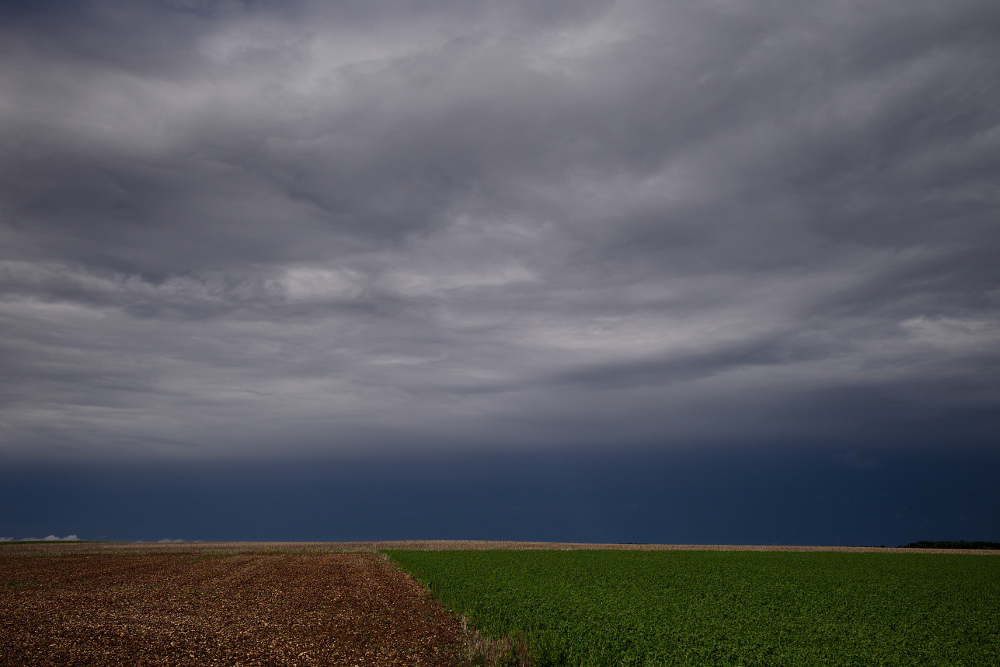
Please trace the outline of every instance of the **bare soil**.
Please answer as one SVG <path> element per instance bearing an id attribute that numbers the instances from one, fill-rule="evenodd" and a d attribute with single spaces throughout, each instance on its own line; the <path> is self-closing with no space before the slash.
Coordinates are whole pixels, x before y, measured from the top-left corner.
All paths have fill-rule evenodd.
<path id="1" fill-rule="evenodd" d="M 239 553 L 233 554 L 181 553 L 26 556 L 9 556 L 5 547 L 0 558 L 0 665 L 397 665 L 450 666 L 462 664 L 462 629 L 459 622 L 412 580 L 374 553 Z"/>

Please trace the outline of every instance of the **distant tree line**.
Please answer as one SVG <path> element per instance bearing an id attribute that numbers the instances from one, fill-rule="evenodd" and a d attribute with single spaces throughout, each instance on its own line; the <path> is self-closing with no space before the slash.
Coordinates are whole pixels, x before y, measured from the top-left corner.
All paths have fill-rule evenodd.
<path id="1" fill-rule="evenodd" d="M 1000 549 L 1000 543 L 988 541 L 961 541 L 920 541 L 909 543 L 898 548 L 957 549 L 986 549 L 995 550 Z"/>

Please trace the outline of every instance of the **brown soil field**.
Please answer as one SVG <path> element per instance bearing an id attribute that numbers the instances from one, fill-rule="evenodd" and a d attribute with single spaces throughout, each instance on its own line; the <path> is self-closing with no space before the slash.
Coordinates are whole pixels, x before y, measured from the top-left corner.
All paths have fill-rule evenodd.
<path id="1" fill-rule="evenodd" d="M 454 666 L 467 664 L 470 645 L 479 638 L 465 636 L 462 625 L 418 585 L 376 552 L 383 549 L 574 549 L 913 552 L 998 554 L 994 551 L 927 550 L 860 547 L 804 547 L 688 545 L 620 545 L 466 541 L 399 541 L 389 542 L 291 543 L 72 543 L 0 544 L 0 665 L 389 665 Z"/>
<path id="2" fill-rule="evenodd" d="M 289 553 L 267 552 L 216 554 L 195 552 L 131 554 L 75 554 L 37 557 L 8 555 L 6 547 L 0 555 L 0 665 L 403 665 L 450 666 L 462 664 L 462 631 L 460 623 L 413 581 L 375 553 Z"/>

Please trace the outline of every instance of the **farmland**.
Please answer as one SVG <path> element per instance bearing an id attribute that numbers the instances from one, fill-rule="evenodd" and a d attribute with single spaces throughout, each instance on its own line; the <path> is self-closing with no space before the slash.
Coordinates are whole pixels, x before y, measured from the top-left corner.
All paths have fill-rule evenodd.
<path id="1" fill-rule="evenodd" d="M 297 666 L 324 665 L 451 667 L 460 664 L 461 626 L 411 580 L 374 553 L 222 551 L 218 545 L 163 549 L 146 544 L 147 552 L 110 553 L 99 549 L 126 545 L 10 545 L 34 549 L 34 554 L 9 555 L 6 547 L 0 551 L 0 665 L 23 667 L 37 665 L 193 665 L 276 665 Z M 71 549 L 88 549 L 97 553 L 72 553 Z"/>
<path id="2" fill-rule="evenodd" d="M 999 552 L 849 547 L 576 544 L 450 541 L 315 543 L 106 543 L 56 542 L 0 544 L 0 665 L 90 664 L 95 665 L 390 665 L 453 666 L 473 664 L 492 649 L 490 665 L 503 664 L 504 637 L 513 636 L 516 651 L 535 653 L 534 665 L 801 664 L 997 664 Z M 377 552 L 388 553 L 432 588 L 453 610 L 475 621 L 465 625 Z"/>
<path id="3" fill-rule="evenodd" d="M 487 637 L 513 637 L 515 648 L 528 653 L 535 665 L 971 665 L 1000 664 L 1000 559 L 966 554 L 707 551 L 538 551 L 388 551 L 390 558 L 426 586 L 447 607 L 466 618 Z"/>

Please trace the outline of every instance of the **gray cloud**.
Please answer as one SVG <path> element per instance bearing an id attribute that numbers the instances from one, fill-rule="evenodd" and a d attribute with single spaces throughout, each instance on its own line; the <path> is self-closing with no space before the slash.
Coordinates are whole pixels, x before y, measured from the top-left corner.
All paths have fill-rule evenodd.
<path id="1" fill-rule="evenodd" d="M 879 463 L 877 459 L 865 457 L 860 453 L 856 451 L 852 451 L 839 455 L 836 459 L 837 463 L 841 466 L 858 470 L 874 470 L 879 468 Z"/>
<path id="2" fill-rule="evenodd" d="M 993 415 L 997 405 L 1000 165 L 1000 12 L 988 2 L 660 3 L 633 1 L 574 3 L 421 3 L 402 11 L 392 3 L 80 2 L 48 9 L 8 6 L 0 43 L 0 317 L 5 334 L 0 345 L 0 448 L 11 455 L 224 455 L 474 442 L 544 444 L 828 438 L 877 426 L 878 415 L 857 416 L 844 396 L 872 396 L 919 413 Z M 924 429 L 919 419 L 884 422 L 901 440 Z"/>

